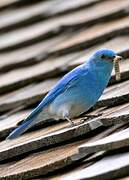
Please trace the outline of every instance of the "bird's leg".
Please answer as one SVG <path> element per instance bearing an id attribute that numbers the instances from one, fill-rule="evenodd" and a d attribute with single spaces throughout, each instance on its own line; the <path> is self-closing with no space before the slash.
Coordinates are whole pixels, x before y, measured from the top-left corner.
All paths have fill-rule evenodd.
<path id="1" fill-rule="evenodd" d="M 75 126 L 75 123 L 67 117 L 64 118 L 69 122 L 71 127 Z"/>

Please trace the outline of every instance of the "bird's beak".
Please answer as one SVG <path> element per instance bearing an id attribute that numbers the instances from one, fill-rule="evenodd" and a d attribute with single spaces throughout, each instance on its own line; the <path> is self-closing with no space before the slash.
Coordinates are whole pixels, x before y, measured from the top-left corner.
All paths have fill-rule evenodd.
<path id="1" fill-rule="evenodd" d="M 112 60 L 115 61 L 119 61 L 123 58 L 120 56 L 116 55 L 114 59 Z"/>

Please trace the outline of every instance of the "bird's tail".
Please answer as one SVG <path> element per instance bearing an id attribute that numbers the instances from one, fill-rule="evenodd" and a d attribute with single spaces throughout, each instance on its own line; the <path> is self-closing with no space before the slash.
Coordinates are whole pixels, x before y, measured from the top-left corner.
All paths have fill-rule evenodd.
<path id="1" fill-rule="evenodd" d="M 6 139 L 8 140 L 9 138 L 9 140 L 14 139 L 18 137 L 22 134 L 28 129 L 34 125 L 35 124 L 40 123 L 38 122 L 43 121 L 47 119 L 50 119 L 50 116 L 48 112 L 44 110 L 43 109 L 42 104 L 38 104 L 40 105 L 36 107 L 38 108 L 35 108 L 32 112 L 25 120 L 26 121 L 22 121 L 24 122 L 20 125 L 11 133 L 9 135 Z"/>
<path id="2" fill-rule="evenodd" d="M 33 125 L 33 119 L 28 119 L 30 120 L 26 120 L 18 127 L 11 133 L 9 135 L 6 139 L 8 140 L 9 138 L 9 140 L 14 139 L 18 137 L 22 134 Z"/>

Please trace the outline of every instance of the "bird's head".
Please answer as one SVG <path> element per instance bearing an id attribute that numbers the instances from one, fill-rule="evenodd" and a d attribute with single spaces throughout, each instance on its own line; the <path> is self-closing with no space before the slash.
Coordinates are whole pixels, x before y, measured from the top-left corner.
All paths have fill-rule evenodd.
<path id="1" fill-rule="evenodd" d="M 101 49 L 95 52 L 93 55 L 94 62 L 99 64 L 99 65 L 103 64 L 102 65 L 106 64 L 104 65 L 110 64 L 108 65 L 113 65 L 113 63 L 115 60 L 120 61 L 122 59 L 121 56 L 119 56 L 112 50 L 104 48 L 105 49 Z"/>
<path id="2" fill-rule="evenodd" d="M 116 52 L 115 52 L 112 50 L 104 48 L 105 49 L 101 49 L 95 52 L 90 59 L 90 64 L 91 62 L 92 67 L 94 67 L 95 71 L 100 73 L 104 75 L 107 73 L 108 74 L 110 74 L 112 70 L 113 66 L 114 65 L 116 77 L 116 80 L 120 80 L 120 73 L 119 62 L 122 58 L 122 57 L 117 55 Z"/>

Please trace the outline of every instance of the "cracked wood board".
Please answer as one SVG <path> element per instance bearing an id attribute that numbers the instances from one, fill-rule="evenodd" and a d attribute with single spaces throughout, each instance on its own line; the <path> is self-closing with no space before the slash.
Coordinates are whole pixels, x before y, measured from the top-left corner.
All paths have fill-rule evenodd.
<path id="1" fill-rule="evenodd" d="M 3 34 L 4 33 L 8 30 L 5 29 L 11 30 L 11 29 L 19 27 L 20 24 L 22 28 L 23 25 L 27 25 L 27 21 L 29 25 L 30 24 L 29 21 L 35 17 L 36 17 L 35 22 L 36 20 L 38 21 L 37 15 L 43 16 L 42 17 L 44 20 L 43 15 L 45 16 L 45 11 L 46 13 L 47 9 L 50 9 L 53 3 L 49 2 L 44 2 L 40 1 L 38 2 L 34 4 L 33 3 L 28 6 L 21 6 L 20 9 L 16 7 L 15 7 L 11 9 L 11 8 L 7 11 L 2 11 L 2 13 L 0 13 L 1 19 L 1 21 L 0 30 L 4 29 L 4 30 Z M 16 16 L 18 12 L 18 14 L 20 15 Z M 31 23 L 33 22 L 32 20 Z M 55 1 L 56 3 L 56 0 Z"/>
<path id="2" fill-rule="evenodd" d="M 4 33 L 15 28 L 19 28 L 26 25 L 32 24 L 32 23 L 47 19 L 52 18 L 58 15 L 58 16 L 62 14 L 67 14 L 76 10 L 76 11 L 85 7 L 88 7 L 94 4 L 101 2 L 100 0 L 88 0 L 90 1 L 82 0 L 75 0 L 77 1 L 72 0 L 72 3 L 67 1 L 61 1 L 53 0 L 53 2 L 45 1 L 47 2 L 40 2 L 40 1 L 35 4 L 30 5 L 26 7 L 24 6 L 23 5 L 20 9 L 18 8 L 8 9 L 10 10 L 0 13 L 1 19 L 0 30 L 3 34 Z M 18 12 L 19 16 L 15 16 Z M 57 8 L 52 8 L 55 7 Z"/>
<path id="3" fill-rule="evenodd" d="M 36 153 L 32 153 L 32 154 L 22 159 L 11 164 L 7 163 L 0 166 L 0 179 L 4 180 L 4 179 L 8 180 L 10 179 L 19 180 L 21 177 L 25 179 L 25 178 L 29 178 L 48 173 L 66 166 L 72 163 L 71 156 L 75 151 L 78 143 L 74 143 L 72 146 L 72 144 L 68 145 L 64 145 L 63 147 L 59 147 L 55 148 L 45 151 Z M 31 163 L 31 167 L 30 165 Z"/>
<path id="4" fill-rule="evenodd" d="M 105 107 L 98 109 L 88 114 L 95 116 L 96 114 L 97 116 L 102 113 L 103 114 L 96 119 L 100 119 L 102 123 L 106 126 L 114 125 L 117 124 L 124 123 L 128 122 L 129 112 L 129 103 L 126 103 L 124 104 L 112 107 L 108 108 L 110 107 L 105 108 Z"/>
<path id="5" fill-rule="evenodd" d="M 30 63 L 30 65 L 33 63 L 37 63 L 41 61 L 40 59 L 44 58 L 44 55 L 42 54 L 37 54 L 37 56 L 32 58 L 26 59 L 26 60 L 22 57 L 21 59 L 20 57 L 20 59 L 18 63 L 15 59 L 16 58 L 15 55 L 15 54 L 16 53 L 12 53 L 12 55 L 13 63 L 5 64 L 8 63 L 8 57 L 10 61 L 10 56 L 5 54 L 4 56 L 4 54 L 2 55 L 4 60 L 4 63 L 3 61 L 0 63 L 1 67 L 1 71 L 3 71 L 7 69 L 8 71 L 11 68 L 13 68 L 13 64 L 14 66 L 14 68 L 21 64 L 23 63 L 23 65 L 21 66 L 23 66 Z M 116 41 L 114 41 L 117 39 L 120 40 L 125 43 L 125 42 L 129 42 L 127 41 L 128 37 L 124 38 L 124 37 L 121 38 L 119 37 L 106 43 L 105 46 L 112 46 L 113 49 L 116 49 L 116 45 L 117 44 L 119 44 Z M 73 62 L 72 63 L 72 64 L 76 63 L 75 64 L 74 66 L 76 66 L 78 63 L 79 61 L 79 65 L 83 60 L 84 63 L 84 56 L 82 57 L 81 57 L 77 60 Z M 65 38 L 68 39 L 64 36 L 60 36 L 56 41 L 56 37 L 53 41 L 55 41 L 58 45 L 58 40 L 59 42 L 61 41 L 65 39 Z M 123 46 L 119 45 L 122 44 L 124 43 L 122 43 L 121 43 L 118 45 L 117 50 L 122 50 Z M 89 51 L 85 53 L 86 55 L 85 54 L 85 60 L 89 55 Z M 49 46 L 49 42 L 51 40 L 47 40 L 49 41 L 45 43 L 43 43 L 48 45 L 46 46 Z M 18 56 L 21 51 L 22 53 L 22 48 L 21 50 L 17 51 L 18 54 Z M 90 49 L 90 51 L 94 51 L 96 49 L 92 48 L 94 49 Z M 24 53 L 27 54 L 27 55 L 24 56 L 28 57 L 28 54 L 29 53 Z M 32 56 L 33 56 L 33 53 L 29 54 Z M 31 49 L 32 50 L 30 46 L 28 49 Z M 36 46 L 35 44 L 34 48 Z M 46 51 L 45 55 L 47 53 Z M 15 63 L 14 63 L 14 59 L 15 61 Z M 10 67 L 9 69 L 9 64 L 10 66 Z M 53 44 L 54 42 L 52 42 L 52 43 Z M 50 45 L 51 47 L 51 42 Z M 128 43 L 127 46 L 128 48 Z M 116 42 L 116 43 L 115 45 L 115 42 Z M 99 48 L 98 46 L 97 48 Z M 87 54 L 88 52 L 88 56 Z M 22 59 L 23 58 L 23 62 Z M 71 62 L 69 63 L 71 64 Z M 21 67 L 20 65 L 19 67 Z M 39 44 L 40 46 L 40 43 Z M 33 46 L 32 47 L 33 49 Z M 27 49 L 26 50 L 27 52 Z M 38 50 L 39 52 L 39 49 Z M 57 52 L 58 54 L 58 51 Z M 13 55 L 14 54 L 14 57 Z M 77 61 L 77 64 L 76 62 Z"/>
<path id="6" fill-rule="evenodd" d="M 90 128 L 94 128 L 99 124 L 98 126 L 103 124 L 104 125 L 109 125 L 116 124 L 121 122 L 123 123 L 127 122 L 128 116 L 128 105 L 124 107 L 115 108 L 118 109 L 115 111 L 114 109 L 113 115 L 110 113 L 106 111 L 109 111 L 104 109 L 105 114 L 102 116 L 102 117 L 95 120 L 91 120 L 89 124 L 90 124 Z M 121 97 L 125 99 L 121 99 L 117 98 L 117 102 L 115 101 L 116 102 L 112 105 L 116 105 L 119 100 L 119 103 L 125 103 L 127 100 L 125 94 Z M 122 29 L 116 33 L 118 33 L 118 35 L 120 35 L 119 33 L 127 33 L 128 28 L 125 28 L 123 32 Z M 104 15 L 103 17 L 99 18 L 99 22 L 103 23 L 102 22 L 101 20 L 106 21 L 107 19 L 104 19 Z M 109 106 L 113 104 L 112 103 L 113 101 L 111 99 L 111 103 L 110 103 L 106 101 L 105 104 Z M 124 13 L 127 9 L 127 12 L 124 14 L 123 12 L 122 15 L 123 16 L 128 14 L 128 6 L 126 10 L 126 7 Z M 37 136 L 36 134 L 34 135 L 38 138 L 42 137 L 38 134 L 39 132 L 40 131 L 37 131 Z M 28 44 L 31 43 L 27 40 L 25 44 L 22 44 L 25 47 L 27 44 L 28 42 Z M 38 170 L 37 172 L 37 168 L 35 172 L 32 170 L 32 174 L 33 172 L 35 177 L 35 173 L 36 173 L 38 172 L 40 174 Z M 13 48 L 11 47 L 13 49 L 17 48 L 21 46 L 21 44 L 19 46 L 13 46 Z M 54 36 L 61 33 L 61 31 L 58 31 L 58 33 L 55 33 Z M 110 19 L 112 15 L 110 12 L 109 16 L 107 16 L 108 18 L 110 17 Z M 37 43 L 35 42 L 39 39 L 34 39 L 33 43 Z M 31 133 L 26 133 L 24 137 L 27 136 L 25 137 L 29 136 L 27 135 Z M 116 18 L 118 18 L 120 15 L 121 14 L 117 14 Z M 72 23 L 72 28 L 73 30 L 75 26 Z M 60 71 L 57 73 L 62 72 L 64 73 L 64 70 L 63 72 L 61 68 Z M 56 129 L 55 130 L 54 128 L 52 133 L 55 133 Z M 93 24 L 93 21 L 92 20 L 88 21 L 91 23 L 92 22 Z M 10 50 L 12 49 L 8 48 L 4 50 Z M 40 142 L 38 145 L 39 149 L 40 147 Z M 49 131 L 46 130 L 46 135 Z M 116 13 L 114 11 L 114 9 L 112 13 Z M 81 20 L 81 23 L 85 24 Z M 114 99 L 114 94 L 112 94 L 112 95 Z M 40 57 L 40 61 L 42 58 L 43 57 Z M 58 52 L 59 54 L 57 55 L 60 55 L 60 52 Z M 82 17 L 82 14 L 79 16 Z M 56 55 L 56 50 L 55 53 L 54 55 Z M 62 132 L 62 129 L 59 131 Z M 20 174 L 19 172 L 20 176 L 21 176 L 21 171 Z M 98 23 L 98 21 L 95 22 Z M 67 28 L 66 27 L 65 32 Z M 108 35 L 113 35 L 111 34 L 110 34 Z M 109 36 L 108 36 L 106 37 L 111 37 Z M 66 50 L 65 54 L 67 52 Z M 125 77 L 128 78 L 128 76 Z M 36 80 L 37 81 L 41 79 Z M 103 104 L 99 105 L 102 106 L 102 105 Z M 107 116 L 105 117 L 104 115 L 105 115 Z M 24 171 L 23 169 L 22 173 Z M 13 176 L 15 174 L 14 172 Z M 29 175 L 27 174 L 26 174 L 27 176 Z M 94 17 L 93 19 L 95 20 Z M 84 18 L 83 20 L 85 21 Z M 67 23 L 66 26 L 68 25 Z M 78 46 L 77 49 L 78 51 Z M 66 67 L 65 70 L 67 69 Z M 35 81 L 34 78 L 33 80 Z M 84 11 L 83 13 L 85 13 Z M 81 25 L 82 28 L 82 24 Z M 83 48 L 82 46 L 81 48 Z M 119 112 L 120 110 L 120 114 Z M 33 145 L 32 143 L 31 145 Z M 59 26 L 60 28 L 60 25 Z M 122 80 L 123 82 L 123 79 Z M 57 130 L 58 132 L 58 129 Z M 45 134 L 44 135 L 45 137 Z M 29 142 L 29 139 L 28 140 Z M 37 150 L 36 151 L 37 153 Z M 42 130 L 40 132 L 41 132 Z"/>
<path id="7" fill-rule="evenodd" d="M 40 79 L 44 80 L 46 78 L 54 76 L 59 74 L 59 72 L 63 70 L 61 69 L 66 67 L 63 67 L 62 62 L 64 65 L 64 60 L 67 60 L 62 58 L 63 59 L 59 61 L 56 59 L 52 61 L 46 61 L 32 67 L 30 67 L 24 68 L 7 73 L 3 75 L 1 75 L 1 88 L 5 86 L 7 87 L 3 89 L 11 88 L 11 89 L 18 86 L 22 86 L 26 84 L 27 82 L 27 85 L 30 81 L 32 82 L 37 79 L 42 80 Z M 14 85 L 14 87 L 12 87 L 12 82 Z"/>
<path id="8" fill-rule="evenodd" d="M 12 1 L 8 0 L 3 0 L 1 1 L 0 2 L 0 10 L 4 10 L 9 7 L 13 5 L 19 1 L 17 0 L 10 0 Z"/>
<path id="9" fill-rule="evenodd" d="M 62 171 L 58 171 L 51 175 L 51 173 L 49 176 L 49 174 L 45 176 L 39 176 L 40 179 L 45 178 L 51 180 L 58 180 L 62 179 L 67 176 L 67 177 L 75 172 L 76 172 L 89 166 L 90 166 L 95 163 L 101 159 L 106 155 L 106 151 L 101 151 L 97 153 L 92 154 L 94 155 L 86 156 L 86 153 L 81 153 L 81 154 L 77 156 L 77 154 L 75 154 L 72 156 L 72 160 L 74 161 L 76 156 L 76 160 L 80 159 L 82 160 L 78 162 L 77 161 L 78 165 L 74 166 L 73 166 L 70 168 L 65 169 Z M 101 133 L 97 135 L 97 138 L 92 138 L 88 141 L 87 142 L 88 144 L 93 142 L 98 141 L 98 140 L 108 136 L 109 135 L 114 133 L 119 132 L 125 128 L 129 127 L 127 126 L 115 125 L 117 126 L 113 126 L 107 129 L 102 132 L 103 133 L 103 137 Z M 105 131 L 105 135 L 104 133 Z M 80 158 L 84 158 L 82 159 Z"/>
<path id="10" fill-rule="evenodd" d="M 41 23 L 41 22 L 34 24 L 27 28 L 22 28 L 18 30 L 13 31 L 1 37 L 0 46 L 0 52 L 8 51 L 12 49 L 14 49 L 27 45 L 40 41 L 45 38 L 48 34 L 52 36 L 59 35 L 57 34 L 62 33 L 62 30 L 66 29 L 64 28 L 60 29 L 61 26 L 69 24 L 72 24 L 78 20 L 83 19 L 85 18 L 83 17 L 90 17 L 95 16 L 96 18 L 96 14 L 92 12 L 94 12 L 96 12 L 99 18 L 103 16 L 103 15 L 107 13 L 109 14 L 109 12 L 119 8 L 123 6 L 124 7 L 126 7 L 129 2 L 126 0 L 126 3 L 124 0 L 123 4 L 119 3 L 116 1 L 106 1 L 99 4 L 94 8 L 92 7 L 89 13 L 87 10 L 84 10 L 79 13 L 78 11 L 74 13 L 71 14 L 73 15 L 64 15 L 64 16 L 53 19 L 51 19 L 45 22 Z M 99 8 L 103 9 L 100 11 L 98 11 Z M 17 34 L 17 38 L 15 38 L 15 34 Z M 102 8 L 106 6 L 107 6 L 107 8 Z M 99 16 L 98 14 L 99 12 Z M 54 26 L 54 30 L 53 28 Z M 12 40 L 13 38 L 13 42 Z"/>
<path id="11" fill-rule="evenodd" d="M 116 108 L 117 113 L 115 115 L 115 110 L 112 111 L 114 112 L 108 114 L 108 113 L 103 116 L 98 117 L 88 121 L 88 120 L 82 124 L 74 126 L 75 127 L 68 127 L 69 125 L 66 121 L 59 124 L 53 125 L 49 127 L 45 128 L 42 129 L 35 132 L 26 133 L 20 137 L 16 139 L 7 141 L 4 141 L 0 143 L 1 147 L 0 152 L 0 160 L 4 159 L 24 153 L 30 151 L 55 144 L 74 138 L 80 136 L 96 129 L 99 127 L 106 126 L 110 126 L 115 124 L 126 123 L 128 122 L 129 115 L 129 111 L 125 114 L 124 115 L 125 109 L 127 112 L 127 106 L 123 108 L 123 115 L 122 112 L 122 107 L 121 110 L 121 114 L 118 114 L 120 107 Z M 75 121 L 77 124 L 80 120 L 81 119 L 76 119 Z M 15 154 L 11 152 L 15 151 L 16 151 Z"/>
<path id="12" fill-rule="evenodd" d="M 27 177 L 28 178 L 46 174 L 57 169 L 59 169 L 68 165 L 75 162 L 74 161 L 72 158 L 73 156 L 77 151 L 77 147 L 81 144 L 87 141 L 88 142 L 99 139 L 115 131 L 118 127 L 118 126 L 114 127 L 111 127 L 108 129 L 92 136 L 78 142 L 76 142 L 65 145 L 41 152 L 41 151 L 38 153 L 32 153 L 31 155 L 24 157 L 20 160 L 17 160 L 11 164 L 7 162 L 6 164 L 1 164 L 0 169 L 0 176 L 1 180 L 3 178 L 9 179 L 13 178 L 18 179 L 21 177 L 23 178 Z M 59 155 L 55 157 L 55 153 Z M 30 160 L 32 165 L 30 168 Z M 92 157 L 90 157 L 91 162 L 92 161 Z M 8 168 L 8 172 L 7 170 Z"/>
<path id="13" fill-rule="evenodd" d="M 112 38 L 114 39 L 109 40 L 106 42 L 99 45 L 96 45 L 88 49 L 87 48 L 84 54 L 73 61 L 71 61 L 69 62 L 69 66 L 74 67 L 75 67 L 85 62 L 87 58 L 91 56 L 93 52 L 94 53 L 97 49 L 104 48 L 108 48 L 112 49 L 117 52 L 122 55 L 124 59 L 120 62 L 120 67 L 123 66 L 122 68 L 122 72 L 124 70 L 123 67 L 126 68 L 127 68 L 129 67 L 125 64 L 129 62 L 125 60 L 125 58 L 128 58 L 129 56 L 129 50 L 128 52 L 129 46 L 128 42 L 129 40 L 129 36 L 119 36 L 117 37 Z"/>
<path id="14" fill-rule="evenodd" d="M 111 39 L 112 37 L 116 37 L 121 35 L 119 34 L 123 34 L 125 35 L 127 33 L 124 33 L 124 29 L 128 28 L 129 17 L 128 16 L 114 21 L 112 21 L 106 22 L 101 24 L 97 24 L 89 28 L 83 28 L 83 30 L 77 32 L 77 31 L 72 35 L 70 40 L 68 41 L 66 40 L 54 47 L 56 49 L 52 49 L 50 52 L 54 54 L 64 54 L 74 52 L 78 50 L 83 50 L 89 47 L 102 42 L 105 43 L 107 39 Z"/>
<path id="15" fill-rule="evenodd" d="M 72 172 L 65 176 L 61 177 L 62 180 L 70 180 L 87 179 L 92 179 L 96 180 L 105 179 L 115 179 L 117 178 L 128 174 L 129 164 L 129 152 L 122 152 L 124 153 L 119 154 L 121 153 L 114 154 L 103 158 L 97 162 L 93 164 L 88 167 L 84 168 L 73 173 Z"/>
<path id="16" fill-rule="evenodd" d="M 101 151 L 107 151 L 117 149 L 124 147 L 128 147 L 129 145 L 129 128 L 122 130 L 121 131 L 114 134 L 108 136 L 97 141 L 90 143 L 84 144 L 78 147 L 79 154 L 84 153 L 88 154 Z"/>
<path id="17" fill-rule="evenodd" d="M 45 58 L 46 60 L 50 58 L 47 58 L 50 56 L 47 49 L 53 49 L 52 45 L 54 44 L 54 48 L 56 44 L 66 39 L 72 35 L 64 34 L 66 35 L 61 35 L 58 37 L 54 37 L 53 39 L 38 43 L 34 45 L 32 45 L 26 48 L 24 47 L 16 51 L 16 50 L 12 52 L 6 53 L 1 54 L 0 70 L 1 72 L 14 69 L 17 68 L 24 67 L 24 66 L 38 63 Z M 70 61 L 69 66 L 72 66 L 71 69 L 79 64 L 84 62 L 87 57 L 89 57 L 89 55 L 97 49 L 103 47 L 109 47 L 115 50 L 119 51 L 123 51 L 123 49 L 128 48 L 128 36 L 125 37 L 118 37 L 108 41 L 102 45 L 98 45 L 97 47 L 93 47 L 87 50 L 86 49 L 85 57 L 83 53 L 80 53 L 80 57 L 81 58 L 75 58 L 75 61 Z M 58 50 L 54 52 L 57 54 L 58 54 Z M 41 52 L 42 50 L 42 54 L 37 52 Z M 80 52 L 76 53 L 74 54 L 79 54 L 79 53 Z M 34 47 L 35 51 L 33 51 L 33 49 Z M 127 58 L 127 54 L 126 52 L 126 56 Z M 20 60 L 19 58 L 20 55 Z M 123 45 L 124 43 L 124 47 Z M 22 57 L 21 55 L 22 53 Z M 46 54 L 46 58 L 45 56 Z M 71 56 L 70 54 L 69 56 Z"/>
<path id="18" fill-rule="evenodd" d="M 18 50 L 12 51 L 7 53 L 3 53 L 1 54 L 0 69 L 1 72 L 5 72 L 7 68 L 7 70 L 12 70 L 14 68 L 20 68 L 28 65 L 32 65 L 40 62 L 42 58 L 42 62 L 45 58 L 45 55 L 48 48 L 51 48 L 58 43 L 59 43 L 65 39 L 66 37 L 66 35 L 60 35 L 60 36 L 49 39 L 45 41 L 42 41 L 33 45 L 32 45 L 25 47 L 21 48 Z M 10 65 L 10 69 L 9 67 Z"/>
<path id="19" fill-rule="evenodd" d="M 24 87 L 12 92 L 5 95 L 2 95 L 0 98 L 0 112 L 13 109 L 18 107 L 19 106 L 23 106 L 23 108 L 28 107 L 30 105 L 36 104 L 37 103 L 43 99 L 43 98 L 52 87 L 56 84 L 59 79 L 60 78 L 54 78 L 52 79 L 43 81 L 43 82 L 36 84 L 32 84 L 28 86 Z"/>
<path id="20" fill-rule="evenodd" d="M 84 157 L 84 155 L 100 151 L 106 151 L 114 149 L 117 149 L 123 147 L 129 146 L 128 133 L 128 125 L 127 125 L 126 129 L 117 133 L 104 138 L 95 142 L 95 141 L 92 142 L 88 144 L 85 144 L 80 147 L 79 146 L 79 150 L 77 154 L 73 156 L 74 161 L 75 160 L 79 158 L 83 155 Z M 96 111 L 96 116 L 98 113 L 102 113 L 102 117 L 98 117 L 96 120 L 96 121 L 99 119 L 101 123 L 105 126 L 109 126 L 114 124 L 115 126 L 120 124 L 121 123 L 127 124 L 129 116 L 127 115 L 129 112 L 129 103 L 126 104 L 111 108 L 100 108 L 100 111 Z M 88 114 L 92 115 L 95 115 L 94 111 Z M 94 125 L 94 121 L 93 124 L 92 124 L 92 120 L 90 125 Z M 94 148 L 93 146 L 94 144 Z"/>
<path id="21" fill-rule="evenodd" d="M 8 10 L 12 8 L 13 9 L 17 7 L 19 7 L 31 4 L 35 2 L 34 0 L 28 1 L 30 0 L 21 0 L 23 1 L 17 0 L 2 0 L 0 3 L 0 11 L 2 12 Z M 39 1 L 41 0 L 36 0 Z"/>
<path id="22" fill-rule="evenodd" d="M 16 89 L 20 87 L 22 87 L 26 85 L 34 82 L 39 81 L 50 78 L 50 77 L 54 77 L 58 75 L 63 71 L 65 72 L 66 65 L 63 64 L 66 63 L 69 58 L 67 59 L 63 57 L 61 57 L 60 60 L 55 58 L 56 59 L 51 59 L 48 61 L 44 61 L 34 66 L 26 67 L 12 71 L 8 72 L 9 73 L 3 74 L 1 76 L 1 85 L 0 89 L 1 93 L 8 92 L 6 91 L 11 91 L 12 89 Z"/>
<path id="23" fill-rule="evenodd" d="M 87 122 L 73 127 L 69 127 L 68 121 L 67 123 L 66 121 L 59 124 L 53 125 L 49 127 L 45 128 L 42 129 L 35 132 L 26 133 L 18 138 L 13 140 L 6 140 L 1 142 L 0 145 L 0 160 L 1 160 L 13 157 L 26 152 L 38 149 L 42 147 L 45 147 L 60 143 L 71 139 L 88 133 L 89 132 L 94 130 L 103 125 L 100 121 L 96 121 L 93 125 L 93 121 L 91 125 L 90 121 L 88 124 Z M 78 122 L 81 120 L 79 119 L 78 119 L 74 121 L 78 124 Z M 15 154 L 14 152 L 15 150 Z"/>
<path id="24" fill-rule="evenodd" d="M 99 106 L 101 107 L 102 106 L 113 106 L 128 102 L 129 101 L 128 97 L 129 99 L 129 92 L 128 94 L 129 90 L 128 92 L 129 86 L 129 80 L 127 80 L 118 84 L 113 85 L 106 88 L 103 93 L 96 105 L 96 106 L 100 107 Z"/>
<path id="25" fill-rule="evenodd" d="M 81 116 L 90 115 L 94 117 L 96 116 L 100 116 L 107 117 L 108 115 L 108 118 L 120 116 L 127 115 L 129 112 L 129 103 L 123 103 L 125 104 L 117 105 L 115 107 L 115 105 L 112 107 L 108 107 L 104 106 L 106 107 L 101 107 L 91 111 L 85 114 L 85 113 Z"/>

